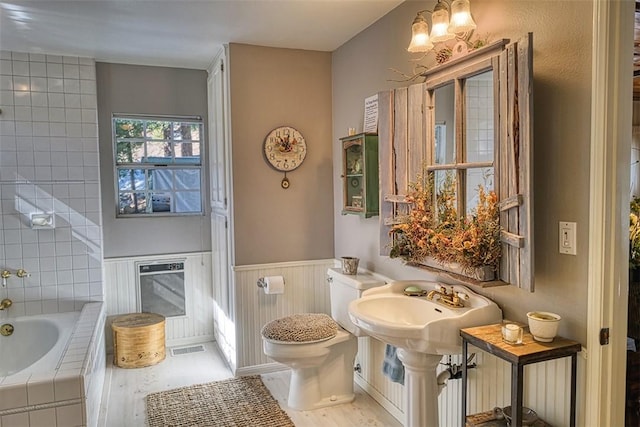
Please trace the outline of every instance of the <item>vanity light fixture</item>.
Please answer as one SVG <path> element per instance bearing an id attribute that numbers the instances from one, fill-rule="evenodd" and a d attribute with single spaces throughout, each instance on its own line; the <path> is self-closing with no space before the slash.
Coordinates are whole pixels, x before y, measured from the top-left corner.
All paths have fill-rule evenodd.
<path id="1" fill-rule="evenodd" d="M 439 0 L 432 11 L 424 10 L 418 12 L 412 24 L 412 38 L 409 46 L 407 50 L 410 52 L 427 52 L 434 48 L 434 43 L 438 43 L 450 40 L 457 37 L 462 39 L 468 33 L 476 28 L 476 24 L 471 15 L 470 10 L 470 4 L 469 0 L 453 0 L 450 6 L 446 1 Z M 432 28 L 429 35 L 429 27 L 424 14 L 431 13 L 432 23 Z"/>

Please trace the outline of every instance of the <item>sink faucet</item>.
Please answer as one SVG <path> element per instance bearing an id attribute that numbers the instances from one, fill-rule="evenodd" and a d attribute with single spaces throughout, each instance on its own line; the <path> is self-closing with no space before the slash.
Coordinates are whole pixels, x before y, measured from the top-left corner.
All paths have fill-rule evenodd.
<path id="1" fill-rule="evenodd" d="M 464 302 L 463 304 L 462 299 L 469 299 L 468 295 L 454 291 L 452 286 L 451 289 L 450 294 L 444 286 L 440 286 L 439 289 L 431 290 L 427 295 L 427 300 L 433 300 L 434 296 L 438 296 L 437 301 L 445 305 L 452 307 L 464 307 Z"/>
<path id="2" fill-rule="evenodd" d="M 6 298 L 1 301 L 0 302 L 0 310 L 4 310 L 8 308 L 12 305 L 12 301 L 10 299 Z"/>

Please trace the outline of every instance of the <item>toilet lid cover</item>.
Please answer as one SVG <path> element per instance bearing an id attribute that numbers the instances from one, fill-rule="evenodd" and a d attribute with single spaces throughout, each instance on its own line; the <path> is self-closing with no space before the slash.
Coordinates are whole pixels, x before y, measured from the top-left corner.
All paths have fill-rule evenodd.
<path id="1" fill-rule="evenodd" d="M 314 313 L 312 314 L 296 314 L 274 320 L 266 324 L 262 329 L 262 336 L 270 340 L 288 342 L 303 342 L 320 341 L 332 338 L 336 335 L 339 327 L 337 323 L 329 316 L 325 314 Z"/>

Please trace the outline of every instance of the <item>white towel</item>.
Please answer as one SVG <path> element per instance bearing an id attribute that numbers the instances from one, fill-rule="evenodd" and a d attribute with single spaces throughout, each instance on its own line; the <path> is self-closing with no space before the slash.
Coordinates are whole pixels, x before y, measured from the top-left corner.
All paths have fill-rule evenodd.
<path id="1" fill-rule="evenodd" d="M 387 376 L 391 381 L 399 383 L 404 385 L 404 367 L 402 363 L 399 359 L 397 355 L 397 348 L 391 345 L 387 344 L 385 351 L 385 356 L 382 369 L 385 376 Z"/>

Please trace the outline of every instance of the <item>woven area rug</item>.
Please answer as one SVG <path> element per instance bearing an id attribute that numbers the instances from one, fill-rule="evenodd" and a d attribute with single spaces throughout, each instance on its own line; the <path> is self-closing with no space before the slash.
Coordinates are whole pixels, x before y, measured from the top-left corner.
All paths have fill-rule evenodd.
<path id="1" fill-rule="evenodd" d="M 146 398 L 147 416 L 149 427 L 199 427 L 218 426 L 241 427 L 257 426 L 272 427 L 295 427 L 289 416 L 280 407 L 258 375 L 184 387 L 172 390 L 149 394 Z"/>

